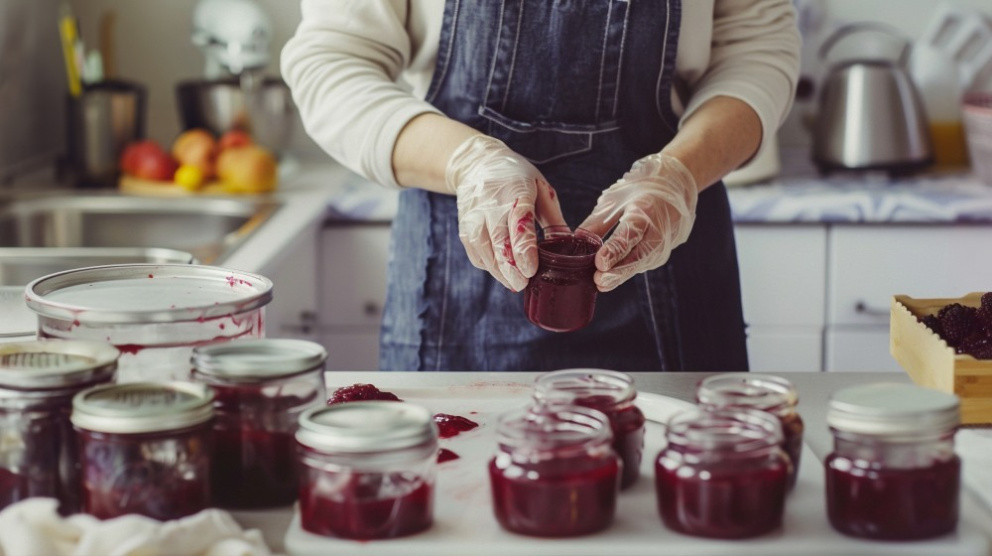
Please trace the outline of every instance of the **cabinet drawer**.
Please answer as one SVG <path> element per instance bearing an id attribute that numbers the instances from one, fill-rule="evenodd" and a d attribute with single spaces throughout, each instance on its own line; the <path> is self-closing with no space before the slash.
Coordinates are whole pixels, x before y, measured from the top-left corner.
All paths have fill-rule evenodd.
<path id="1" fill-rule="evenodd" d="M 326 371 L 378 371 L 379 334 L 375 331 L 367 332 L 328 334 L 322 335 L 322 342 L 328 353 Z"/>
<path id="2" fill-rule="evenodd" d="M 992 258 L 984 256 L 992 239 L 992 226 L 889 226 L 879 227 L 857 226 L 839 226 L 831 230 L 831 254 L 829 263 L 828 322 L 832 325 L 888 325 L 890 298 L 897 293 L 923 298 L 957 297 L 969 292 L 992 290 Z"/>
<path id="3" fill-rule="evenodd" d="M 387 262 L 389 250 L 390 230 L 388 224 L 357 224 L 325 227 L 320 234 L 320 267 L 318 284 L 320 308 L 320 327 L 357 326 L 379 326 L 385 299 Z"/>
<path id="4" fill-rule="evenodd" d="M 809 326 L 820 327 L 824 325 L 826 246 L 826 228 L 821 226 L 775 226 L 737 225 L 735 231 L 741 278 L 744 317 L 749 326 Z"/>
<path id="5" fill-rule="evenodd" d="M 767 373 L 790 372 L 818 372 L 822 370 L 822 329 L 817 327 L 783 329 L 772 327 L 749 327 L 747 341 L 749 367 L 752 372 Z"/>
<path id="6" fill-rule="evenodd" d="M 826 335 L 826 355 L 825 362 L 827 371 L 868 372 L 890 371 L 895 372 L 904 372 L 890 353 L 888 326 L 864 326 L 862 327 L 833 327 L 828 329 Z"/>

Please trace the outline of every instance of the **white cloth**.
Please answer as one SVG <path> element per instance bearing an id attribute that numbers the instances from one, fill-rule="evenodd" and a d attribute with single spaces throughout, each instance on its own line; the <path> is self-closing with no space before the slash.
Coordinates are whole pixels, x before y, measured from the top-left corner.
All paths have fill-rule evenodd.
<path id="1" fill-rule="evenodd" d="M 50 498 L 30 498 L 9 506 L 0 512 L 0 556 L 269 556 L 271 553 L 258 530 L 243 530 L 226 511 L 215 509 L 207 509 L 186 518 L 164 522 L 137 515 L 128 515 L 102 521 L 89 515 L 81 514 L 63 517 L 57 513 L 57 501 Z"/>
<path id="2" fill-rule="evenodd" d="M 375 182 L 398 188 L 392 169 L 392 152 L 397 136 L 408 121 L 419 114 L 438 111 L 424 100 L 434 71 L 445 0 L 301 0 L 302 22 L 281 53 L 281 73 L 289 85 L 308 134 L 328 153 L 346 167 Z M 683 121 L 707 100 L 719 95 L 741 99 L 755 110 L 763 124 L 763 150 L 790 110 L 799 71 L 800 39 L 791 0 L 684 0 L 676 62 L 677 86 L 673 90 L 672 102 Z M 659 29 L 659 40 L 666 29 Z"/>

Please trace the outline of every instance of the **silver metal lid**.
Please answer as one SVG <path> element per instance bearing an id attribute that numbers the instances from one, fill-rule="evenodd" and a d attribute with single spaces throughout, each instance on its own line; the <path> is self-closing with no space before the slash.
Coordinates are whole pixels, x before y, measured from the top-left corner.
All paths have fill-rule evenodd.
<path id="1" fill-rule="evenodd" d="M 437 428 L 429 410 L 421 406 L 405 402 L 381 401 L 344 402 L 330 406 L 309 409 L 300 416 L 296 439 L 302 444 L 317 450 L 333 453 L 368 453 L 407 449 L 437 441 Z"/>
<path id="2" fill-rule="evenodd" d="M 190 427 L 210 420 L 213 415 L 213 393 L 206 385 L 188 382 L 146 382 L 101 386 L 82 391 L 74 397 L 71 421 L 77 427 L 88 430 L 109 433 L 142 433 L 166 431 Z"/>
<path id="3" fill-rule="evenodd" d="M 255 339 L 251 340 L 239 340 L 194 348 L 191 359 L 197 372 L 234 382 L 252 382 L 297 374 L 321 368 L 328 354 L 322 345 L 310 341 L 287 339 Z"/>
<path id="4" fill-rule="evenodd" d="M 25 289 L 27 306 L 38 315 L 72 322 L 114 324 L 189 322 L 231 315 L 265 306 L 272 298 L 272 282 L 263 276 L 216 267 L 184 264 L 127 264 L 81 268 L 49 275 L 31 282 Z"/>
<path id="5" fill-rule="evenodd" d="M 108 343 L 92 341 L 68 340 L 41 340 L 35 341 L 0 344 L 0 387 L 21 390 L 39 390 L 68 388 L 109 380 L 114 376 L 118 366 L 119 350 Z"/>
<path id="6" fill-rule="evenodd" d="M 876 383 L 846 388 L 834 393 L 828 405 L 827 424 L 834 429 L 847 432 L 870 435 L 907 435 L 911 437 L 952 429 L 959 424 L 959 400 L 955 395 L 909 384 L 895 383 Z"/>

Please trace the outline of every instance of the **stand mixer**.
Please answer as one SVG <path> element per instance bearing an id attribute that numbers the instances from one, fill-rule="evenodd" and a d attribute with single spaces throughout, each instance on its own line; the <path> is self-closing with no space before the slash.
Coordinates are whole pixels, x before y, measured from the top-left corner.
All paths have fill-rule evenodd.
<path id="1" fill-rule="evenodd" d="M 191 41 L 204 52 L 206 64 L 204 73 L 207 79 L 216 79 L 232 76 L 249 75 L 264 68 L 271 59 L 270 46 L 272 27 L 269 17 L 254 0 L 200 0 L 194 9 Z"/>

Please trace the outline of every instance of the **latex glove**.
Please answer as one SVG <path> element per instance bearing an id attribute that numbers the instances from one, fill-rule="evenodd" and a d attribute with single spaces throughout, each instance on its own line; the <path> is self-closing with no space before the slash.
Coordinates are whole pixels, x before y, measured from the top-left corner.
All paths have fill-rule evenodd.
<path id="1" fill-rule="evenodd" d="M 673 249 L 687 240 L 694 221 L 698 194 L 698 188 L 691 173 L 677 158 L 664 153 L 656 153 L 637 160 L 625 175 L 601 194 L 593 211 L 581 227 L 602 236 L 616 223 L 616 227 L 597 254 L 595 261 L 597 269 L 594 278 L 599 290 L 604 292 L 612 290 L 636 274 L 660 267 L 667 262 Z"/>
<path id="2" fill-rule="evenodd" d="M 476 135 L 463 142 L 451 156 L 446 169 L 446 186 L 457 198 L 459 236 L 473 265 L 488 272 L 502 284 L 513 291 L 521 291 L 536 272 L 538 264 L 535 218 L 543 227 L 550 225 L 565 225 L 557 197 L 547 180 L 531 163 L 498 140 L 484 135 Z"/>

